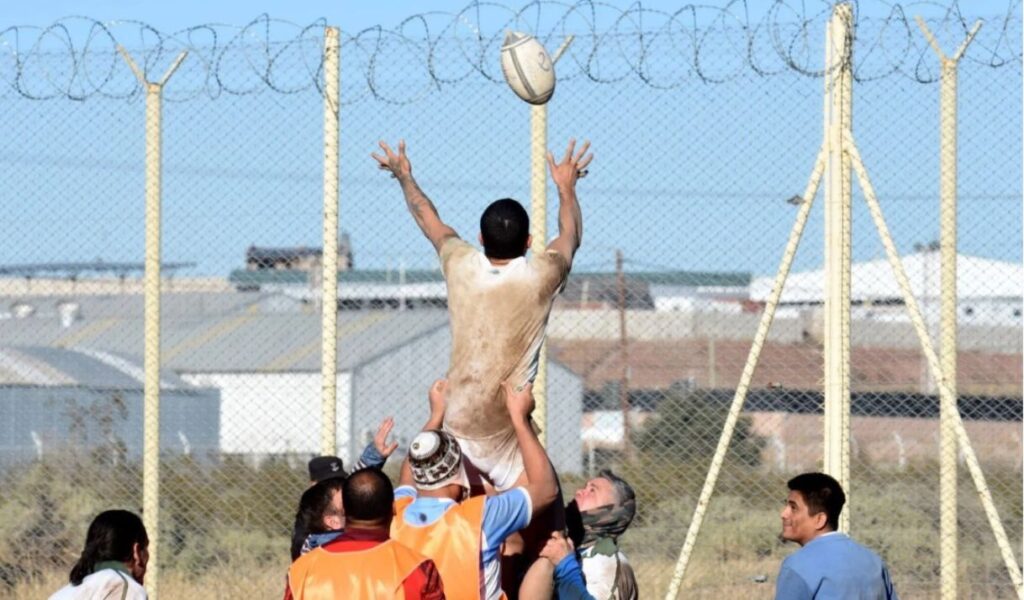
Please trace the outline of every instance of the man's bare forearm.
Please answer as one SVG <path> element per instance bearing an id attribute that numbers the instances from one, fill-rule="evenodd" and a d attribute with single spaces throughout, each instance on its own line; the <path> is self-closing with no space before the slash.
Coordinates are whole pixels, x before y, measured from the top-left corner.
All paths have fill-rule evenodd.
<path id="1" fill-rule="evenodd" d="M 443 413 L 439 414 L 430 413 L 431 414 L 427 421 L 424 425 L 421 431 L 438 430 L 442 428 L 443 424 Z"/>
<path id="2" fill-rule="evenodd" d="M 427 214 L 431 215 L 435 218 L 439 219 L 439 215 L 436 208 L 419 186 L 411 174 L 401 178 L 399 181 L 409 210 L 419 226 L 426 231 L 425 224 L 425 219 Z"/>
<path id="3" fill-rule="evenodd" d="M 544 449 L 533 430 L 528 418 L 514 416 L 512 420 L 523 461 L 524 470 L 527 478 L 527 489 L 531 496 L 535 512 L 544 508 L 554 500 L 558 492 L 557 480 Z"/>
<path id="4" fill-rule="evenodd" d="M 578 249 L 581 243 L 583 230 L 582 227 L 582 213 L 573 187 L 565 186 L 558 187 L 560 201 L 559 212 L 559 232 L 560 236 L 567 236 L 572 243 L 573 250 Z"/>
<path id="5" fill-rule="evenodd" d="M 440 219 L 438 212 L 435 206 L 418 185 L 410 173 L 399 177 L 400 184 L 409 210 L 422 232 L 434 246 L 436 250 L 440 251 L 441 246 L 448 237 L 457 237 L 456 233 Z"/>

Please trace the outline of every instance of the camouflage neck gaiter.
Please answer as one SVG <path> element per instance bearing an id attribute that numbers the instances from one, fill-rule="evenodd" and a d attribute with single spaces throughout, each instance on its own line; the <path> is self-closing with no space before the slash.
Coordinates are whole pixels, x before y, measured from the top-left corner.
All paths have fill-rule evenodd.
<path id="1" fill-rule="evenodd" d="M 607 505 L 580 512 L 583 530 L 583 534 L 580 548 L 587 548 L 603 538 L 610 538 L 614 543 L 627 528 L 635 515 L 635 500 L 630 499 L 619 505 Z"/>

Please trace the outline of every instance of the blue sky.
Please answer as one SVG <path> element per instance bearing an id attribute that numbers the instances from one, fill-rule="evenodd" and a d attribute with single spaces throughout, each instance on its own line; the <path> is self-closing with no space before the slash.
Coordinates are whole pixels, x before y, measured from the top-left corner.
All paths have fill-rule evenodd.
<path id="1" fill-rule="evenodd" d="M 581 189 L 587 231 L 577 263 L 581 270 L 611 270 L 615 249 L 623 249 L 631 268 L 774 272 L 794 210 L 784 200 L 803 190 L 821 132 L 821 78 L 744 76 L 727 83 L 705 84 L 690 76 L 674 89 L 658 90 L 630 76 L 616 83 L 598 84 L 565 73 L 549 109 L 549 146 L 560 147 L 569 136 L 591 136 L 598 159 Z M 312 92 L 290 96 L 271 93 L 172 103 L 165 109 L 164 259 L 197 262 L 197 274 L 222 275 L 242 265 L 245 246 L 320 245 L 320 99 Z M 432 268 L 436 261 L 404 210 L 398 189 L 376 171 L 368 156 L 378 138 L 407 137 L 418 178 L 441 212 L 466 237 L 473 239 L 481 203 L 504 195 L 528 198 L 528 110 L 500 84 L 471 76 L 462 83 L 431 90 L 422 101 L 406 105 L 364 100 L 347 105 L 343 110 L 341 228 L 352 235 L 358 268 Z M 7 175 L 0 183 L 0 254 L 6 262 L 89 260 L 141 260 L 142 104 L 138 97 L 128 100 L 96 98 L 85 102 L 12 100 L 3 106 L 0 123 L 9 134 L 0 139 L 0 161 Z M 1021 87 L 1019 66 L 996 69 L 976 66 L 961 76 L 961 249 L 965 254 L 1021 261 Z M 901 252 L 937 237 L 937 87 L 894 77 L 859 85 L 855 91 L 855 131 Z M 461 9 L 465 2 L 203 2 L 55 1 L 5 6 L 6 23 L 45 25 L 64 15 L 83 14 L 99 20 L 141 20 L 168 32 L 211 21 L 243 25 L 261 12 L 302 25 L 323 17 L 352 33 L 380 23 L 392 27 L 415 11 Z M 402 95 L 409 80 L 427 81 L 398 46 L 381 54 L 380 59 L 396 67 L 377 82 L 385 94 Z M 879 258 L 882 248 L 859 199 L 855 200 L 854 260 Z M 822 235 L 819 204 L 814 213 L 795 268 L 816 268 L 821 262 Z M 1001 14 L 1011 5 L 1019 18 L 1020 5 L 990 0 L 966 3 L 972 14 Z M 728 70 L 741 54 L 725 47 L 704 68 Z M 191 57 L 172 85 L 202 74 Z M 864 2 L 861 11 L 887 14 L 889 2 Z M 652 9 L 675 10 L 682 2 L 643 2 Z M 653 65 L 669 74 L 686 66 L 667 61 Z M 751 20 L 770 3 L 750 2 Z M 555 232 L 553 196 L 548 232 Z M 117 75 L 131 86 L 130 74 L 124 69 Z M 349 85 L 366 84 L 349 76 Z"/>
<path id="2" fill-rule="evenodd" d="M 2 21 L 5 25 L 45 25 L 61 17 L 71 15 L 85 15 L 101 20 L 130 19 L 145 21 L 161 29 L 175 30 L 201 23 L 242 24 L 259 14 L 267 13 L 273 17 L 304 25 L 322 17 L 345 30 L 354 31 L 378 25 L 393 27 L 406 17 L 417 13 L 435 11 L 453 12 L 467 6 L 470 2 L 459 0 L 391 0 L 374 2 L 362 0 L 336 0 L 332 2 L 312 2 L 308 0 L 178 0 L 171 2 L 152 0 L 48 0 L 33 2 L 5 2 Z M 960 3 L 965 11 L 978 14 L 1002 14 L 1010 6 L 1020 7 L 1018 0 L 970 0 Z M 884 16 L 890 12 L 895 2 L 887 0 L 865 0 L 859 4 L 862 14 L 869 16 Z M 737 11 L 747 10 L 753 18 L 767 10 L 774 3 L 769 0 L 751 0 L 745 3 L 733 2 Z M 646 8 L 672 12 L 689 3 L 669 0 L 643 0 L 640 4 Z M 938 9 L 926 2 L 903 2 L 908 6 L 935 14 Z M 821 1 L 792 0 L 790 4 L 797 6 L 804 5 L 813 10 L 822 5 Z M 498 3 L 510 6 L 524 6 L 525 2 L 513 0 Z M 724 0 L 696 3 L 707 5 L 726 5 Z M 632 6 L 633 2 L 610 2 L 615 5 Z"/>

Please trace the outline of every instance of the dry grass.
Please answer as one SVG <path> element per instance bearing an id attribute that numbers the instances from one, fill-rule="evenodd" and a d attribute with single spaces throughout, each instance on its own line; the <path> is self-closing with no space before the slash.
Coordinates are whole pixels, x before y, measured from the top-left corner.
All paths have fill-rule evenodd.
<path id="1" fill-rule="evenodd" d="M 283 565 L 269 565 L 263 569 L 255 568 L 245 573 L 212 573 L 198 577 L 191 577 L 179 572 L 162 573 L 159 592 L 162 598 L 171 599 L 205 599 L 244 600 L 259 598 L 278 598 L 283 597 L 287 564 Z M 14 600 L 45 600 L 55 591 L 67 583 L 67 573 L 52 572 L 25 582 L 15 588 L 0 592 L 0 598 Z"/>
<path id="2" fill-rule="evenodd" d="M 302 466 L 266 465 L 257 470 L 234 463 L 217 467 L 189 465 L 187 470 L 171 471 L 162 488 L 173 500 L 163 506 L 161 593 L 162 598 L 280 598 L 285 582 L 292 496 L 278 491 L 302 489 Z M 0 598 L 43 599 L 62 586 L 84 536 L 84 528 L 97 510 L 114 506 L 132 507 L 138 496 L 136 473 L 124 473 L 125 486 L 121 494 L 110 495 L 110 482 L 96 477 L 97 472 L 78 464 L 74 473 L 43 464 L 0 482 Z M 778 490 L 784 489 L 784 477 L 755 470 L 730 469 L 723 472 L 721 493 L 714 495 L 682 588 L 685 598 L 772 598 L 778 565 L 796 547 L 778 542 Z M 933 466 L 920 465 L 916 471 L 899 473 L 865 470 L 855 474 L 851 511 L 854 537 L 878 551 L 888 561 L 901 599 L 936 598 L 938 573 L 938 503 L 935 493 L 937 473 Z M 636 485 L 641 513 L 622 542 L 637 574 L 643 599 L 665 597 L 703 473 L 701 465 L 676 466 L 657 464 L 621 470 Z M 972 598 L 1013 598 L 1012 588 L 969 478 L 961 479 L 960 526 L 961 595 Z M 986 472 L 1013 547 L 1021 548 L 1021 473 L 1011 470 Z M 566 490 L 580 482 L 564 478 Z M 106 481 L 106 486 L 89 487 L 97 480 Z"/>

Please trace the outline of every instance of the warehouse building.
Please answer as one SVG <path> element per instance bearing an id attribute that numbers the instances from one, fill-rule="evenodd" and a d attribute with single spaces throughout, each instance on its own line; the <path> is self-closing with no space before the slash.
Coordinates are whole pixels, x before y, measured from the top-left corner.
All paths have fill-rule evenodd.
<path id="1" fill-rule="evenodd" d="M 292 454 L 307 455 L 319 453 L 321 403 L 320 312 L 314 304 L 282 294 L 233 292 L 218 294 L 164 294 L 162 301 L 162 365 L 186 385 L 218 391 L 219 451 L 259 459 L 271 455 Z M 428 418 L 426 393 L 432 381 L 446 373 L 450 350 L 447 314 L 442 308 L 412 311 L 365 310 L 341 311 L 338 322 L 337 446 L 343 458 L 354 459 L 384 416 L 396 416 L 396 438 L 407 443 Z M 143 299 L 138 294 L 77 297 L 21 297 L 6 318 L 0 319 L 0 338 L 10 345 L 32 345 L 84 353 L 97 352 L 127 356 L 141 356 L 143 345 Z M 548 447 L 556 467 L 567 473 L 579 473 L 581 450 L 579 434 L 583 391 L 579 377 L 554 361 L 549 366 L 549 396 L 548 429 L 578 434 L 557 436 Z"/>
<path id="2" fill-rule="evenodd" d="M 98 454 L 110 464 L 141 458 L 143 427 L 143 372 L 141 364 L 124 356 L 98 350 L 76 350 L 36 346 L 2 346 L 0 350 L 0 467 L 61 453 Z M 220 392 L 215 388 L 192 385 L 166 370 L 160 377 L 161 399 L 160 447 L 164 454 L 189 455 L 201 461 L 219 452 L 220 412 Z"/>

